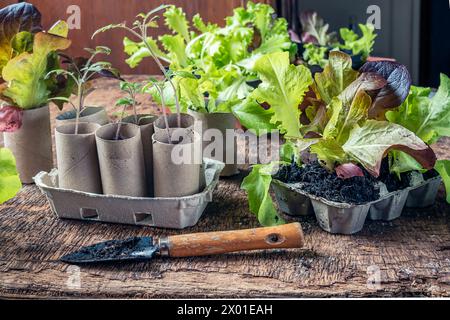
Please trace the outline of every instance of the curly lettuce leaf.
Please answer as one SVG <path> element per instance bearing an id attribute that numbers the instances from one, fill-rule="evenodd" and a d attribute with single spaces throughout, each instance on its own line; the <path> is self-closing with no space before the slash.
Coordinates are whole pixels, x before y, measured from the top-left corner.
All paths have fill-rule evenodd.
<path id="1" fill-rule="evenodd" d="M 263 40 L 267 38 L 271 32 L 273 19 L 273 15 L 276 11 L 269 5 L 261 3 L 254 3 L 250 1 L 247 4 L 247 10 L 253 17 L 253 22 L 255 26 L 259 31 Z"/>
<path id="2" fill-rule="evenodd" d="M 41 15 L 37 8 L 30 4 L 25 2 L 4 7 L 0 11 L 0 76 L 1 78 L 2 70 L 11 58 L 12 59 L 16 54 L 28 51 L 24 50 L 20 52 L 14 52 L 14 44 L 16 51 L 19 43 L 26 39 L 24 39 L 22 34 L 20 42 L 17 36 L 20 32 L 25 31 L 30 33 L 35 33 L 42 30 L 41 23 Z M 13 42 L 15 38 L 15 45 Z"/>
<path id="3" fill-rule="evenodd" d="M 436 156 L 431 148 L 412 132 L 402 126 L 384 121 L 369 120 L 362 125 L 352 130 L 348 139 L 342 146 L 343 151 L 363 166 L 375 177 L 379 176 L 382 158 L 391 150 L 399 150 L 410 155 L 426 169 L 432 169 L 436 161 Z"/>
<path id="4" fill-rule="evenodd" d="M 0 204 L 14 197 L 21 188 L 21 182 L 16 168 L 16 164 L 15 159 L 12 153 L 9 149 L 4 148 L 0 148 Z"/>
<path id="5" fill-rule="evenodd" d="M 289 136 L 296 137 L 300 136 L 300 113 L 299 106 L 302 102 L 305 95 L 313 81 L 309 69 L 303 66 L 295 66 L 290 64 L 289 59 L 289 53 L 285 52 L 279 52 L 263 56 L 255 64 L 254 70 L 257 72 L 262 82 L 257 89 L 252 92 L 251 96 L 260 103 L 266 103 L 270 105 L 270 109 L 273 113 L 271 123 L 276 124 L 281 132 Z"/>
<path id="6" fill-rule="evenodd" d="M 3 68 L 2 74 L 5 81 L 9 83 L 8 88 L 3 91 L 3 95 L 12 100 L 15 105 L 24 109 L 37 108 L 47 103 L 51 93 L 46 83 L 46 77 L 48 70 L 49 55 L 59 50 L 67 49 L 70 45 L 71 41 L 65 38 L 42 32 L 38 32 L 34 38 L 33 53 L 25 52 L 9 61 L 7 65 Z"/>
<path id="7" fill-rule="evenodd" d="M 248 176 L 242 182 L 241 188 L 247 191 L 250 211 L 255 214 L 260 224 L 264 226 L 273 226 L 283 224 L 285 223 L 278 215 L 272 199 L 269 192 L 272 179 L 272 174 L 277 163 L 270 163 L 272 164 L 260 165 L 256 165 L 252 167 L 252 170 Z"/>
<path id="8" fill-rule="evenodd" d="M 362 35 L 360 36 L 352 30 L 347 28 L 340 28 L 340 37 L 344 40 L 344 44 L 340 46 L 343 49 L 352 51 L 353 55 L 361 55 L 364 61 L 368 58 L 370 54 L 373 50 L 373 48 L 377 35 L 374 31 L 375 29 L 372 24 L 360 24 L 358 25 Z"/>
<path id="9" fill-rule="evenodd" d="M 426 143 L 431 144 L 435 143 L 440 138 L 446 136 L 450 136 L 450 78 L 442 73 L 440 78 L 441 82 L 437 92 L 432 99 L 429 98 L 430 89 L 426 88 L 411 87 L 411 92 L 406 101 L 402 104 L 398 110 L 388 112 L 386 116 L 389 121 L 395 123 L 399 124 L 412 131 Z"/>
<path id="10" fill-rule="evenodd" d="M 182 9 L 177 7 L 173 5 L 169 5 L 163 14 L 165 18 L 165 23 L 170 30 L 176 34 L 180 35 L 184 40 L 185 42 L 189 42 L 191 39 L 189 30 L 189 26 L 186 17 L 186 15 Z"/>
<path id="11" fill-rule="evenodd" d="M 450 205 L 450 160 L 438 160 L 435 165 L 435 169 L 440 175 L 444 183 L 446 191 L 446 200 Z"/>
<path id="12" fill-rule="evenodd" d="M 332 99 L 342 93 L 346 87 L 356 80 L 358 76 L 358 72 L 352 69 L 352 60 L 350 56 L 342 52 L 336 51 L 332 51 L 329 56 L 329 60 L 322 73 L 315 73 L 316 88 L 321 99 L 327 104 L 331 103 Z"/>
<path id="13" fill-rule="evenodd" d="M 168 52 L 167 55 L 171 63 L 170 67 L 174 70 L 177 70 L 188 66 L 188 58 L 186 52 L 186 43 L 181 35 L 164 35 L 159 38 L 164 48 Z"/>
<path id="14" fill-rule="evenodd" d="M 198 13 L 192 18 L 192 23 L 195 28 L 202 33 L 212 32 L 218 29 L 218 28 L 217 24 L 213 24 L 209 22 L 206 24 Z"/>
<path id="15" fill-rule="evenodd" d="M 304 47 L 303 58 L 303 59 L 307 64 L 312 65 L 318 65 L 322 68 L 324 68 L 328 62 L 326 55 L 328 51 L 327 47 L 318 46 L 312 43 L 306 43 L 302 46 Z"/>

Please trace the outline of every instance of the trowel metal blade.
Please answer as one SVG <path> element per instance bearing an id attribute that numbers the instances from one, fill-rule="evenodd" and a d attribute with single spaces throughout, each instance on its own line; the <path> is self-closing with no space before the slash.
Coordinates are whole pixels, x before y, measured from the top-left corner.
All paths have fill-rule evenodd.
<path id="1" fill-rule="evenodd" d="M 112 240 L 95 244 L 90 246 L 83 247 L 79 250 L 71 253 L 60 258 L 61 261 L 71 264 L 79 264 L 100 263 L 126 261 L 137 261 L 150 260 L 159 249 L 158 245 L 155 245 L 152 237 L 134 237 L 123 240 Z"/>

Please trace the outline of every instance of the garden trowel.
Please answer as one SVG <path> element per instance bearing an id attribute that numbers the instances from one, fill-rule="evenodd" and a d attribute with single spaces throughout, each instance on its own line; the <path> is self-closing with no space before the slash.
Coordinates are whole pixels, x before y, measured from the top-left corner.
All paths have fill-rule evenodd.
<path id="1" fill-rule="evenodd" d="M 123 240 L 112 240 L 81 248 L 80 250 L 61 257 L 61 261 L 72 264 L 81 264 L 126 261 L 140 261 L 149 260 L 155 255 L 173 257 L 188 257 L 221 254 L 238 251 L 243 251 L 265 249 L 294 248 L 302 248 L 304 241 L 302 229 L 298 222 L 279 226 L 241 230 L 190 234 L 162 237 L 156 240 L 152 237 L 135 237 Z"/>

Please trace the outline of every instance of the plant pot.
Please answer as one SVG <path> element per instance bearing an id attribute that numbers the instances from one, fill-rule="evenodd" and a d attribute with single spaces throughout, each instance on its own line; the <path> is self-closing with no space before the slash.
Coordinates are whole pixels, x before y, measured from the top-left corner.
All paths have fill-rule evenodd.
<path id="1" fill-rule="evenodd" d="M 102 125 L 109 124 L 110 120 L 104 107 L 99 107 L 91 106 L 85 108 L 80 115 L 79 122 L 96 123 Z M 67 123 L 72 123 L 76 121 L 76 114 L 74 110 L 69 111 L 59 114 L 56 118 L 56 127 L 60 126 Z"/>
<path id="2" fill-rule="evenodd" d="M 271 186 L 275 194 L 276 199 L 278 204 L 281 211 L 289 215 L 294 216 L 308 216 L 314 214 L 311 201 L 309 197 L 293 189 L 287 184 L 276 179 L 273 179 Z"/>
<path id="3" fill-rule="evenodd" d="M 343 203 L 336 203 L 323 200 L 325 199 L 311 198 L 312 205 L 318 222 L 321 228 L 326 231 L 335 234 L 354 234 L 362 230 L 368 213 L 370 209 L 371 203 L 359 205 L 354 205 Z"/>
<path id="4" fill-rule="evenodd" d="M 440 187 L 442 181 L 441 177 L 438 176 L 425 181 L 417 187 L 411 189 L 407 198 L 406 207 L 411 208 L 425 208 L 431 206 L 435 203 L 438 191 Z"/>
<path id="5" fill-rule="evenodd" d="M 179 128 L 173 131 L 171 139 L 176 142 L 170 143 L 166 131 L 156 131 L 153 137 L 153 157 L 154 189 L 155 197 L 180 197 L 192 195 L 198 193 L 200 189 L 200 166 L 202 162 L 200 135 L 191 129 Z M 174 161 L 173 155 L 189 155 L 184 163 L 178 163 Z M 182 140 L 175 139 L 175 137 L 182 137 Z"/>
<path id="6" fill-rule="evenodd" d="M 52 144 L 50 122 L 50 115 L 48 106 L 23 111 L 22 125 L 20 129 L 11 133 L 4 133 L 4 145 L 12 151 L 16 159 L 16 164 L 22 183 L 33 183 L 33 177 L 41 171 L 49 171 L 53 166 Z"/>
<path id="7" fill-rule="evenodd" d="M 154 121 L 156 121 L 157 117 L 153 115 L 147 114 L 137 114 L 138 121 L 138 125 L 141 131 L 141 137 L 143 149 L 144 158 L 145 166 L 145 172 L 147 184 L 147 190 L 148 196 L 153 197 L 154 193 L 153 188 L 153 151 L 152 136 L 154 133 Z M 130 116 L 123 119 L 122 121 L 126 123 L 134 123 L 135 119 L 134 116 Z"/>
<path id="8" fill-rule="evenodd" d="M 377 220 L 390 221 L 396 219 L 400 217 L 405 206 L 408 196 L 409 192 L 408 187 L 407 189 L 399 190 L 391 193 L 386 196 L 381 198 L 382 200 L 373 203 L 369 211 L 369 219 L 377 221 Z"/>
<path id="9" fill-rule="evenodd" d="M 201 128 L 199 133 L 201 134 L 202 140 L 203 156 L 209 158 L 224 162 L 225 163 L 225 167 L 220 176 L 231 176 L 239 173 L 237 166 L 237 143 L 236 138 L 233 138 L 233 143 L 228 144 L 226 138 L 227 130 L 233 130 L 233 135 L 237 123 L 236 119 L 232 113 L 204 113 L 188 110 L 189 114 L 193 116 L 195 120 L 201 124 L 193 126 L 196 128 Z M 204 134 L 209 129 L 215 129 L 219 130 L 223 137 L 222 144 L 222 155 L 215 153 L 210 155 L 211 149 L 217 141 L 212 142 L 210 137 Z M 233 157 L 229 162 L 228 157 Z"/>
<path id="10" fill-rule="evenodd" d="M 127 123 L 122 123 L 120 132 L 121 140 L 114 140 L 119 123 L 114 123 L 105 125 L 98 129 L 95 133 L 103 193 L 110 195 L 118 195 L 138 197 L 145 197 L 147 193 L 146 187 L 145 166 L 141 136 L 141 131 L 138 125 Z"/>
<path id="11" fill-rule="evenodd" d="M 181 118 L 181 128 L 188 128 L 192 129 L 194 126 L 195 120 L 191 115 L 182 113 L 180 116 Z M 155 133 L 159 132 L 160 131 L 165 131 L 166 133 L 166 127 L 164 118 L 163 114 L 156 119 L 154 123 L 154 127 Z M 177 114 L 170 114 L 168 115 L 167 115 L 169 126 L 169 130 L 171 131 L 176 128 L 178 128 L 177 119 Z"/>
<path id="12" fill-rule="evenodd" d="M 97 152 L 95 136 L 95 132 L 101 125 L 94 123 L 79 123 L 78 134 L 74 134 L 75 128 L 75 123 L 68 123 L 55 128 L 56 152 L 57 156 L 58 178 L 60 188 L 68 189 L 98 194 L 102 193 L 100 173 Z"/>

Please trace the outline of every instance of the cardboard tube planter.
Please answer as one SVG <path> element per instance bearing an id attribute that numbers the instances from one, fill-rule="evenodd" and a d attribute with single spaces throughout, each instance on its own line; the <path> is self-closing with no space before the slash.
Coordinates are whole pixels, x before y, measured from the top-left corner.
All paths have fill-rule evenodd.
<path id="1" fill-rule="evenodd" d="M 59 187 L 61 188 L 99 194 L 102 193 L 100 173 L 97 152 L 95 136 L 95 132 L 101 125 L 94 123 L 79 123 L 78 134 L 74 134 L 75 130 L 75 123 L 68 123 L 55 128 L 56 151 L 57 157 L 58 175 Z"/>
<path id="2" fill-rule="evenodd" d="M 192 195 L 198 193 L 200 188 L 200 166 L 202 161 L 200 136 L 191 129 L 178 128 L 174 130 L 171 137 L 173 142 L 169 143 L 168 137 L 166 131 L 157 131 L 153 136 L 153 159 L 154 187 L 155 197 L 179 197 Z M 181 140 L 175 138 L 181 136 Z M 180 161 L 182 157 L 185 161 Z"/>
<path id="3" fill-rule="evenodd" d="M 96 140 L 103 192 L 104 194 L 115 195 L 120 195 L 138 197 L 145 197 L 147 194 L 146 186 L 145 167 L 140 129 L 137 125 L 128 123 L 122 123 L 119 138 L 119 140 L 115 140 L 118 123 L 104 125 L 96 131 Z"/>
<path id="4" fill-rule="evenodd" d="M 191 130 L 194 126 L 195 121 L 194 117 L 188 114 L 186 114 L 182 113 L 180 119 L 181 117 L 181 128 L 191 128 Z M 154 125 L 155 133 L 161 131 L 165 131 L 167 134 L 166 127 L 164 117 L 165 116 L 161 115 L 155 120 Z M 178 128 L 177 121 L 177 114 L 171 114 L 167 115 L 169 126 L 170 131 L 175 128 Z"/>
<path id="5" fill-rule="evenodd" d="M 102 125 L 109 124 L 110 120 L 104 107 L 89 106 L 85 108 L 80 115 L 79 122 L 96 123 Z M 76 114 L 74 110 L 66 112 L 59 114 L 56 118 L 56 126 L 58 127 L 64 124 L 68 123 L 72 123 L 76 121 Z"/>
<path id="6" fill-rule="evenodd" d="M 237 144 L 236 139 L 234 136 L 234 131 L 237 121 L 232 113 L 203 113 L 190 110 L 188 111 L 200 124 L 195 126 L 195 128 L 201 128 L 202 144 L 203 152 L 203 156 L 217 160 L 225 163 L 225 167 L 220 176 L 231 176 L 239 173 L 237 166 Z M 227 139 L 227 130 L 233 130 L 233 135 L 232 142 Z M 209 129 L 216 129 L 219 131 L 215 132 L 213 130 L 207 131 Z M 216 137 L 217 133 L 221 136 Z M 222 137 L 220 140 L 215 138 L 219 138 Z"/>
<path id="7" fill-rule="evenodd" d="M 137 114 L 138 125 L 141 131 L 141 137 L 143 149 L 144 158 L 145 166 L 145 170 L 147 185 L 147 190 L 148 196 L 153 197 L 154 193 L 153 188 L 153 151 L 152 136 L 154 133 L 154 123 L 158 117 L 148 114 Z M 135 116 L 133 115 L 125 118 L 122 121 L 126 123 L 135 123 Z"/>
<path id="8" fill-rule="evenodd" d="M 22 125 L 20 129 L 11 133 L 4 133 L 4 145 L 12 151 L 16 159 L 16 164 L 22 183 L 33 183 L 33 177 L 41 171 L 49 171 L 53 166 L 52 144 L 50 122 L 50 115 L 48 106 L 38 108 L 34 109 L 24 110 L 23 114 Z"/>

